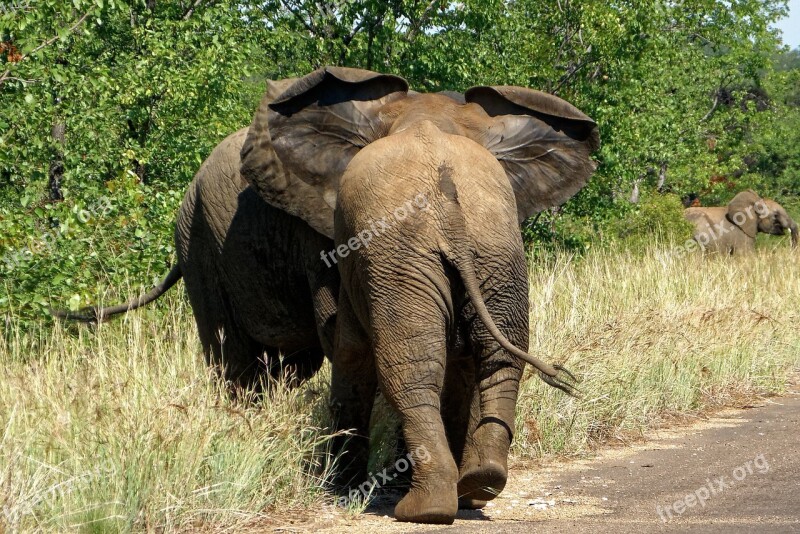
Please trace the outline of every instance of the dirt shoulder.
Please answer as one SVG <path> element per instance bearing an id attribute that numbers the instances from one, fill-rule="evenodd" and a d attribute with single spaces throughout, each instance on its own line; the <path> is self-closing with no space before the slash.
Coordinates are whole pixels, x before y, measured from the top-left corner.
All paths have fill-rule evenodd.
<path id="1" fill-rule="evenodd" d="M 384 495 L 363 514 L 349 517 L 334 509 L 325 510 L 316 519 L 287 525 L 274 531 L 373 532 L 387 533 L 404 532 L 562 532 L 566 530 L 572 533 L 613 531 L 617 534 L 648 531 L 747 532 L 753 531 L 800 532 L 800 388 L 796 384 L 786 396 L 765 400 L 757 407 L 745 410 L 727 410 L 697 424 L 681 428 L 654 432 L 646 442 L 628 447 L 603 450 L 587 460 L 557 462 L 547 466 L 517 464 L 511 469 L 509 482 L 503 493 L 482 511 L 460 511 L 454 525 L 447 527 L 398 523 L 392 517 L 392 509 L 399 495 Z"/>

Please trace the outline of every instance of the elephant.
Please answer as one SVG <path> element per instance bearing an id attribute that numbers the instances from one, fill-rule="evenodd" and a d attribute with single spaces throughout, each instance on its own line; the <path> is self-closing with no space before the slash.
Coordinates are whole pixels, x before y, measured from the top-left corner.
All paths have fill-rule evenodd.
<path id="1" fill-rule="evenodd" d="M 796 248 L 798 239 L 798 227 L 782 206 L 773 200 L 762 198 L 752 190 L 748 189 L 737 194 L 725 207 L 695 207 L 685 208 L 684 217 L 695 226 L 693 238 L 704 251 L 729 255 L 753 252 L 755 248 L 756 234 L 760 232 L 775 235 L 783 235 L 788 230 L 791 234 L 791 247 Z"/>
<path id="2" fill-rule="evenodd" d="M 120 305 L 103 308 L 87 308 L 77 312 L 55 311 L 56 316 L 81 321 L 102 321 L 152 302 L 183 278 L 195 318 L 202 347 L 207 361 L 222 370 L 224 378 L 238 391 L 245 389 L 259 390 L 266 376 L 286 380 L 291 387 L 313 375 L 322 366 L 324 355 L 332 352 L 339 279 L 337 271 L 326 268 L 319 260 L 319 252 L 333 247 L 333 241 L 314 230 L 303 220 L 265 202 L 240 175 L 240 152 L 250 128 L 244 128 L 230 135 L 216 147 L 202 165 L 188 188 L 177 215 L 175 240 L 178 262 L 161 283 L 145 295 Z M 269 81 L 263 101 L 268 103 L 296 80 Z"/>
<path id="3" fill-rule="evenodd" d="M 451 524 L 459 506 L 479 507 L 502 491 L 507 478 L 507 457 L 514 434 L 514 410 L 524 363 L 531 363 L 548 384 L 573 393 L 573 379 L 567 371 L 528 354 L 529 316 L 527 265 L 519 226 L 524 219 L 549 207 L 560 205 L 583 187 L 596 167 L 590 155 L 600 146 L 596 122 L 562 99 L 545 93 L 515 86 L 478 86 L 465 91 L 463 104 L 446 95 L 414 93 L 401 77 L 345 67 L 323 67 L 300 79 L 274 101 L 262 103 L 254 118 L 241 153 L 241 173 L 267 202 L 297 216 L 334 242 L 319 258 L 341 274 L 333 349 L 330 406 L 337 430 L 353 429 L 353 436 L 337 438 L 335 446 L 341 454 L 341 484 L 367 480 L 368 427 L 375 394 L 378 388 L 400 416 L 404 439 L 412 458 L 411 488 L 395 507 L 396 520 Z"/>
<path id="4" fill-rule="evenodd" d="M 123 304 L 102 308 L 90 307 L 75 312 L 51 310 L 58 317 L 86 322 L 104 321 L 155 301 L 183 278 L 186 286 L 206 360 L 219 369 L 235 391 L 260 390 L 265 376 L 282 380 L 290 387 L 309 379 L 321 366 L 325 355 L 332 355 L 339 282 L 338 271 L 329 269 L 320 261 L 319 254 L 333 247 L 332 239 L 313 229 L 290 209 L 285 210 L 263 200 L 240 174 L 240 153 L 250 127 L 232 133 L 218 145 L 204 162 L 189 186 L 178 212 L 175 236 L 178 264 L 148 293 Z M 299 78 L 267 81 L 267 89 L 260 106 L 266 106 Z M 444 95 L 463 104 L 463 94 L 444 90 Z M 258 150 L 271 153 L 271 147 L 261 145 Z"/>

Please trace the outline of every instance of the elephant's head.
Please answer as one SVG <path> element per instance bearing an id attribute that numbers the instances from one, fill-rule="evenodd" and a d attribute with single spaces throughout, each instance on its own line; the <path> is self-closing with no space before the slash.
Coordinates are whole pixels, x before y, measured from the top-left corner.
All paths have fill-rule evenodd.
<path id="1" fill-rule="evenodd" d="M 793 249 L 798 243 L 798 227 L 782 206 L 773 200 L 762 198 L 750 189 L 736 195 L 728 205 L 727 218 L 742 229 L 749 236 L 755 239 L 755 233 L 760 232 L 775 235 L 784 235 L 788 229 L 791 234 L 791 242 Z"/>
<path id="2" fill-rule="evenodd" d="M 339 178 L 358 151 L 378 139 L 400 132 L 414 124 L 429 120 L 444 132 L 467 137 L 490 152 L 502 165 L 514 190 L 519 220 L 566 201 L 585 184 L 596 166 L 589 155 L 600 145 L 596 124 L 576 108 L 555 96 L 525 88 L 509 86 L 478 86 L 465 91 L 463 102 L 451 95 L 414 93 L 403 78 L 357 69 L 327 66 L 301 78 L 273 101 L 265 98 L 257 111 L 242 150 L 242 174 L 267 202 L 301 218 L 320 233 L 332 238 Z"/>
<path id="3" fill-rule="evenodd" d="M 766 211 L 759 221 L 759 231 L 775 235 L 784 235 L 788 229 L 791 234 L 791 243 L 793 248 L 797 247 L 798 241 L 798 228 L 797 224 L 788 214 L 784 207 L 773 200 L 765 198 L 764 203 L 766 207 Z"/>

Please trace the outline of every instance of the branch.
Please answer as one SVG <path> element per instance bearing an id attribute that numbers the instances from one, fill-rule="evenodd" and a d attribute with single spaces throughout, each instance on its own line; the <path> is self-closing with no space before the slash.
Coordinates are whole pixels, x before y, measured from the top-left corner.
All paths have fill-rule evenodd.
<path id="1" fill-rule="evenodd" d="M 281 2 L 284 6 L 312 35 L 318 35 L 317 30 L 308 22 L 303 18 L 297 10 L 290 6 L 287 0 L 281 0 Z"/>
<path id="2" fill-rule="evenodd" d="M 719 103 L 719 91 L 715 92 L 715 96 L 713 104 L 711 108 L 706 114 L 705 116 L 700 119 L 700 122 L 704 122 L 711 117 L 711 116 L 717 108 Z"/>
<path id="3" fill-rule="evenodd" d="M 428 5 L 419 19 L 410 29 L 406 35 L 406 39 L 407 43 L 411 44 L 415 39 L 420 32 L 421 27 L 426 23 L 431 13 L 436 6 L 440 0 L 432 0 Z"/>
<path id="4" fill-rule="evenodd" d="M 202 4 L 203 0 L 195 0 L 195 1 L 187 11 L 182 18 L 183 21 L 187 21 L 192 15 L 197 8 L 198 7 Z"/>
<path id="5" fill-rule="evenodd" d="M 362 18 L 356 26 L 351 33 L 344 37 L 343 37 L 342 41 L 345 46 L 348 46 L 353 39 L 361 30 L 366 22 L 366 12 L 362 17 Z"/>
<path id="6" fill-rule="evenodd" d="M 551 92 L 554 96 L 561 88 L 581 70 L 592 62 L 589 57 L 569 71 L 567 74 L 563 76 L 556 86 Z M 589 48 L 591 49 L 591 44 Z"/>
<path id="7" fill-rule="evenodd" d="M 33 55 L 44 48 L 51 45 L 60 39 L 61 35 L 57 35 L 47 40 L 31 51 L 23 55 L 15 64 L 19 64 L 28 57 Z M 74 25 L 67 30 L 67 34 L 74 32 L 89 16 L 91 12 L 86 12 Z M 9 67 L 0 77 L 0 87 L 5 82 L 13 77 L 10 76 L 11 70 Z"/>

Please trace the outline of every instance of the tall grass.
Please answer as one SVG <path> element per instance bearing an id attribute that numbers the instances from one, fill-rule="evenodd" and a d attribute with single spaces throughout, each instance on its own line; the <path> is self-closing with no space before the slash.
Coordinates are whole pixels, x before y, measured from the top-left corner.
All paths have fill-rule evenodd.
<path id="1" fill-rule="evenodd" d="M 786 247 L 762 249 L 754 256 L 730 257 L 667 254 L 675 248 L 664 246 L 639 251 L 599 249 L 579 261 L 566 256 L 530 267 L 531 351 L 562 363 L 583 380 L 579 386 L 584 394 L 581 400 L 570 399 L 533 377 L 524 383 L 517 412 L 517 434 L 513 452 L 523 456 L 586 451 L 599 441 L 614 439 L 626 440 L 678 416 L 690 416 L 713 407 L 741 403 L 754 396 L 778 393 L 785 388 L 787 375 L 800 365 L 800 254 Z"/>
<path id="2" fill-rule="evenodd" d="M 0 323 L 0 479 L 0 531 L 135 531 L 238 530 L 294 509 L 312 507 L 327 499 L 319 484 L 325 473 L 327 373 L 298 390 L 259 403 L 231 400 L 202 361 L 191 315 L 183 298 L 176 292 L 155 308 L 138 311 L 98 329 L 56 326 L 23 331 L 12 317 Z M 657 257 L 654 249 L 643 252 L 595 250 L 579 260 L 565 255 L 531 264 L 531 351 L 563 363 L 582 379 L 583 399 L 575 400 L 545 386 L 529 371 L 521 391 L 514 454 L 518 457 L 580 453 L 607 439 L 627 439 L 673 418 L 696 414 L 705 409 L 783 390 L 788 373 L 800 363 L 800 276 L 798 254 L 782 248 L 743 258 Z M 385 406 L 376 431 L 375 465 L 389 459 L 394 451 Z"/>
<path id="3" fill-rule="evenodd" d="M 274 512 L 293 507 L 306 507 L 320 499 L 319 479 L 325 472 L 320 464 L 327 438 L 321 428 L 326 402 L 320 391 L 324 376 L 294 393 L 282 393 L 262 404 L 232 400 L 202 361 L 191 314 L 177 294 L 161 313 L 130 314 L 124 321 L 103 325 L 95 333 L 81 327 L 75 336 L 66 334 L 60 326 L 37 332 L 7 331 L 0 342 L 0 530 L 93 531 L 100 532 L 142 530 L 186 531 L 202 525 L 203 529 L 235 531 L 249 524 L 262 522 Z"/>

